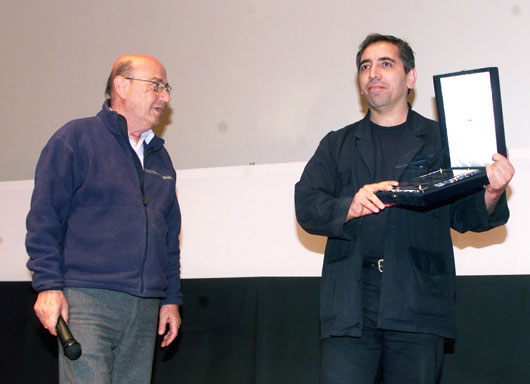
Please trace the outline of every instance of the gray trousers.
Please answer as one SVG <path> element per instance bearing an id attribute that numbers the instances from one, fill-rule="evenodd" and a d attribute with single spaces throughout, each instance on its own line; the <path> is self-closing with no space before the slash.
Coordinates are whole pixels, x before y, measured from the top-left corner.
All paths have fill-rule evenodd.
<path id="1" fill-rule="evenodd" d="M 158 317 L 159 300 L 141 298 L 120 292 L 98 289 L 76 288 L 65 288 L 64 292 L 69 305 L 69 328 L 82 347 L 82 356 L 77 360 L 71 361 L 64 356 L 61 345 L 59 348 L 59 383 L 64 384 L 80 383 L 85 384 L 150 384 Z"/>

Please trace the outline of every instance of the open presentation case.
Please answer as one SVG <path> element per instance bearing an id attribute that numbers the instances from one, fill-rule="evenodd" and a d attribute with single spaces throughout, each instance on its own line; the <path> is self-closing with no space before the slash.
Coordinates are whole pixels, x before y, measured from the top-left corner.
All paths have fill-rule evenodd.
<path id="1" fill-rule="evenodd" d="M 506 157 L 506 150 L 498 68 L 490 67 L 433 76 L 436 101 L 444 154 L 447 156 L 445 160 L 446 168 L 434 170 L 411 180 L 401 181 L 398 187 L 390 191 L 380 191 L 375 194 L 385 203 L 392 203 L 400 205 L 426 206 L 462 195 L 488 184 L 485 166 L 492 161 L 492 156 L 498 152 Z"/>

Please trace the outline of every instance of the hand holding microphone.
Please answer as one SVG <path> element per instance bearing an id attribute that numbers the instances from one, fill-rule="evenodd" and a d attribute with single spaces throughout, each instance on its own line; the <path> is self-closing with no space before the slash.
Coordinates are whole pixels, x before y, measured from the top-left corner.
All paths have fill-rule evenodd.
<path id="1" fill-rule="evenodd" d="M 75 360 L 81 356 L 81 345 L 76 341 L 60 313 L 63 311 L 68 314 L 68 304 L 62 290 L 47 290 L 39 293 L 36 301 L 34 307 L 35 312 L 44 327 L 53 335 L 57 335 L 62 345 L 65 356 L 71 360 Z M 52 328 L 55 322 L 55 330 Z M 57 319 L 57 314 L 59 314 Z"/>
<path id="2" fill-rule="evenodd" d="M 82 353 L 81 345 L 77 341 L 72 334 L 68 326 L 63 319 L 61 315 L 59 315 L 56 328 L 57 334 L 63 348 L 64 355 L 71 360 L 75 360 L 79 358 Z"/>

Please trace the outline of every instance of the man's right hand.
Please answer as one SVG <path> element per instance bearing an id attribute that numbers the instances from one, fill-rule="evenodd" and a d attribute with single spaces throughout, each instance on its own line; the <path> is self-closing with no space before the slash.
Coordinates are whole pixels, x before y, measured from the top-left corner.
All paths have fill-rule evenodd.
<path id="1" fill-rule="evenodd" d="M 377 183 L 364 185 L 355 195 L 351 204 L 346 218 L 346 222 L 354 218 L 356 218 L 370 214 L 378 213 L 386 207 L 393 205 L 391 204 L 384 204 L 374 193 L 378 191 L 388 191 L 399 184 L 397 181 L 384 181 Z"/>
<path id="2" fill-rule="evenodd" d="M 56 329 L 57 321 L 60 314 L 63 317 L 64 321 L 68 322 L 68 304 L 62 290 L 49 290 L 40 292 L 35 303 L 34 308 L 36 314 L 42 324 L 52 335 L 57 336 Z"/>

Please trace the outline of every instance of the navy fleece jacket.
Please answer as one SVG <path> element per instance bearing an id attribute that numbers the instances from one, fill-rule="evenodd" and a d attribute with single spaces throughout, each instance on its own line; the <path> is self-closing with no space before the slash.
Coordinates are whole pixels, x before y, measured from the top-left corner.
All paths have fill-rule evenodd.
<path id="1" fill-rule="evenodd" d="M 27 220 L 26 248 L 30 257 L 27 266 L 33 273 L 33 288 L 38 291 L 76 287 L 96 288 L 120 291 L 141 297 L 163 298 L 161 304 L 181 304 L 179 248 L 180 212 L 176 194 L 176 174 L 161 138 L 154 137 L 144 151 L 144 170 L 129 143 L 125 118 L 110 109 L 107 100 L 97 116 L 71 121 L 56 132 L 42 151 L 36 170 L 35 187 Z"/>

